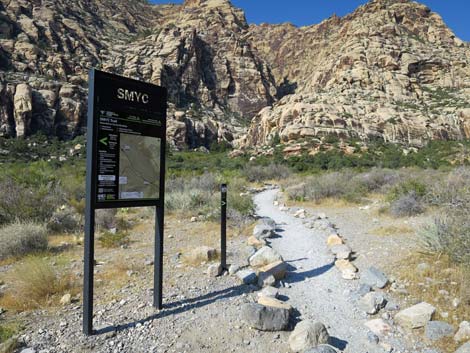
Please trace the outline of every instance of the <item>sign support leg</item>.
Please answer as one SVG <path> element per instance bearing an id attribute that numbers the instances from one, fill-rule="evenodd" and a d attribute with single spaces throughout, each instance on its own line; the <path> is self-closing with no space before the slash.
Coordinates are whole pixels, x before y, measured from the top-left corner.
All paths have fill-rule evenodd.
<path id="1" fill-rule="evenodd" d="M 163 278 L 163 260 L 164 226 L 164 207 L 156 207 L 156 213 L 155 236 L 155 240 L 154 244 L 155 248 L 154 255 L 155 253 L 154 264 L 154 307 L 160 310 L 163 308 L 163 292 L 162 288 Z"/>
<path id="2" fill-rule="evenodd" d="M 221 188 L 221 265 L 222 271 L 223 271 L 227 270 L 226 255 L 226 236 L 227 204 L 227 185 L 222 183 Z"/>
<path id="3" fill-rule="evenodd" d="M 83 300 L 83 331 L 85 335 L 89 336 L 93 334 L 93 300 L 94 278 L 94 239 L 95 217 L 95 212 L 93 209 L 89 209 L 86 216 L 85 229 L 84 259 L 84 277 Z"/>

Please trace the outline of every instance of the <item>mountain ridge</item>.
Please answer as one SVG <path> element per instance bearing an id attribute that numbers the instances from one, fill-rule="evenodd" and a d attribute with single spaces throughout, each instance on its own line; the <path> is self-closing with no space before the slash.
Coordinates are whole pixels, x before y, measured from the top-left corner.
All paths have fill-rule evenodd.
<path id="1" fill-rule="evenodd" d="M 372 138 L 419 147 L 431 139 L 467 139 L 470 124 L 468 120 L 470 45 L 456 37 L 439 16 L 423 5 L 405 0 L 372 0 L 344 17 L 333 16 L 315 25 L 299 27 L 289 24 L 249 25 L 243 11 L 234 7 L 229 0 L 186 0 L 182 5 L 153 5 L 143 1 L 96 1 L 0 0 L 0 111 L 0 134 L 4 136 L 27 136 L 39 131 L 48 135 L 68 138 L 85 132 L 87 70 L 92 67 L 165 86 L 169 91 L 170 100 L 168 138 L 176 148 L 208 146 L 214 142 L 228 141 L 242 148 L 255 148 L 270 144 L 279 137 L 282 143 L 291 144 L 308 139 L 314 144 L 329 134 L 344 138 L 358 138 L 366 142 Z M 244 128 L 251 120 L 251 128 Z"/>

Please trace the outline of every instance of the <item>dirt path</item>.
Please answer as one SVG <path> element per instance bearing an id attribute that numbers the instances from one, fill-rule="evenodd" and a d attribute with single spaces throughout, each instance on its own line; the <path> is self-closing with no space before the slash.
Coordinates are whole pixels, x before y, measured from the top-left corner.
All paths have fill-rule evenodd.
<path id="1" fill-rule="evenodd" d="M 353 353 L 368 352 L 385 352 L 384 348 L 374 343 L 369 343 L 367 337 L 368 330 L 363 324 L 368 320 L 363 313 L 357 310 L 351 295 L 359 286 L 358 281 L 349 281 L 343 280 L 334 265 L 334 257 L 329 254 L 325 241 L 327 234 L 314 230 L 306 228 L 301 219 L 296 218 L 288 213 L 280 211 L 273 203 L 278 192 L 277 190 L 270 190 L 256 195 L 255 200 L 257 211 L 260 216 L 273 218 L 279 226 L 279 237 L 272 240 L 271 246 L 280 252 L 284 259 L 295 268 L 288 275 L 286 281 L 292 288 L 285 288 L 283 293 L 289 298 L 289 302 L 301 312 L 301 319 L 313 319 L 323 322 L 327 327 L 331 336 L 333 337 L 332 344 L 341 351 Z M 394 352 L 405 351 L 405 345 L 395 337 L 389 337 L 388 343 L 395 348 Z"/>

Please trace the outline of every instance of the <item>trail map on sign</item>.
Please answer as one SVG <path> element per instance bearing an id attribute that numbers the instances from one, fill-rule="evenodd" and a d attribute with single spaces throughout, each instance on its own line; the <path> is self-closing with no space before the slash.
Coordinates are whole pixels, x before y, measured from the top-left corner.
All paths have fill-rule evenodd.
<path id="1" fill-rule="evenodd" d="M 159 199 L 160 172 L 160 160 L 161 138 L 120 133 L 120 140 L 119 169 L 119 191 L 120 199 Z"/>

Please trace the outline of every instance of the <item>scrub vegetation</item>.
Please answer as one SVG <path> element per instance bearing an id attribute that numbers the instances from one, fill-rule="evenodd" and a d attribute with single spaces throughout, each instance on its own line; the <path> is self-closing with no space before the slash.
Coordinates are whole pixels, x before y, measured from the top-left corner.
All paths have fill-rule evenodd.
<path id="1" fill-rule="evenodd" d="M 260 155 L 254 158 L 248 155 L 229 158 L 227 148 L 214 148 L 212 152 L 196 151 L 168 152 L 165 204 L 169 217 L 175 219 L 198 219 L 191 230 L 210 235 L 211 241 L 216 238 L 220 208 L 220 183 L 229 183 L 229 222 L 242 232 L 250 227 L 255 208 L 248 188 L 268 183 L 280 184 L 291 202 L 312 202 L 318 205 L 333 200 L 359 206 L 373 199 L 381 202 L 381 214 L 401 220 L 423 214 L 429 217 L 430 223 L 418 230 L 406 225 L 407 236 L 416 238 L 422 252 L 420 256 L 439 259 L 455 269 L 455 276 L 463 276 L 470 265 L 470 224 L 468 218 L 470 199 L 470 171 L 466 151 L 469 143 L 433 142 L 421 150 L 405 154 L 401 147 L 372 142 L 367 151 L 362 151 L 359 145 L 353 154 L 347 154 L 335 147 L 340 141 L 331 139 L 332 149 L 324 150 L 313 156 L 307 155 L 285 158 L 280 147 L 274 147 L 271 157 Z M 83 139 L 66 142 L 47 142 L 46 138 L 38 137 L 28 140 L 0 140 L 0 149 L 9 151 L 8 155 L 0 155 L 0 191 L 4 197 L 0 198 L 0 261 L 11 266 L 3 280 L 9 283 L 7 292 L 0 293 L 0 306 L 12 310 L 24 311 L 45 305 L 57 306 L 62 295 L 68 293 L 77 293 L 77 282 L 70 270 L 55 264 L 58 253 L 67 254 L 69 247 L 61 245 L 64 241 L 73 248 L 82 245 L 83 236 L 85 200 L 85 145 Z M 152 220 L 155 216 L 153 210 L 145 208 L 137 210 L 101 210 L 96 213 L 97 243 L 98 248 L 124 248 L 133 246 L 129 235 L 137 230 L 142 220 Z M 16 327 L 0 326 L 0 335 L 4 341 L 14 335 Z M 403 231 L 404 226 L 381 229 L 380 234 L 390 236 Z M 129 268 L 124 266 L 118 271 L 124 283 L 128 278 Z M 416 273 L 410 270 L 407 276 L 412 281 Z"/>

